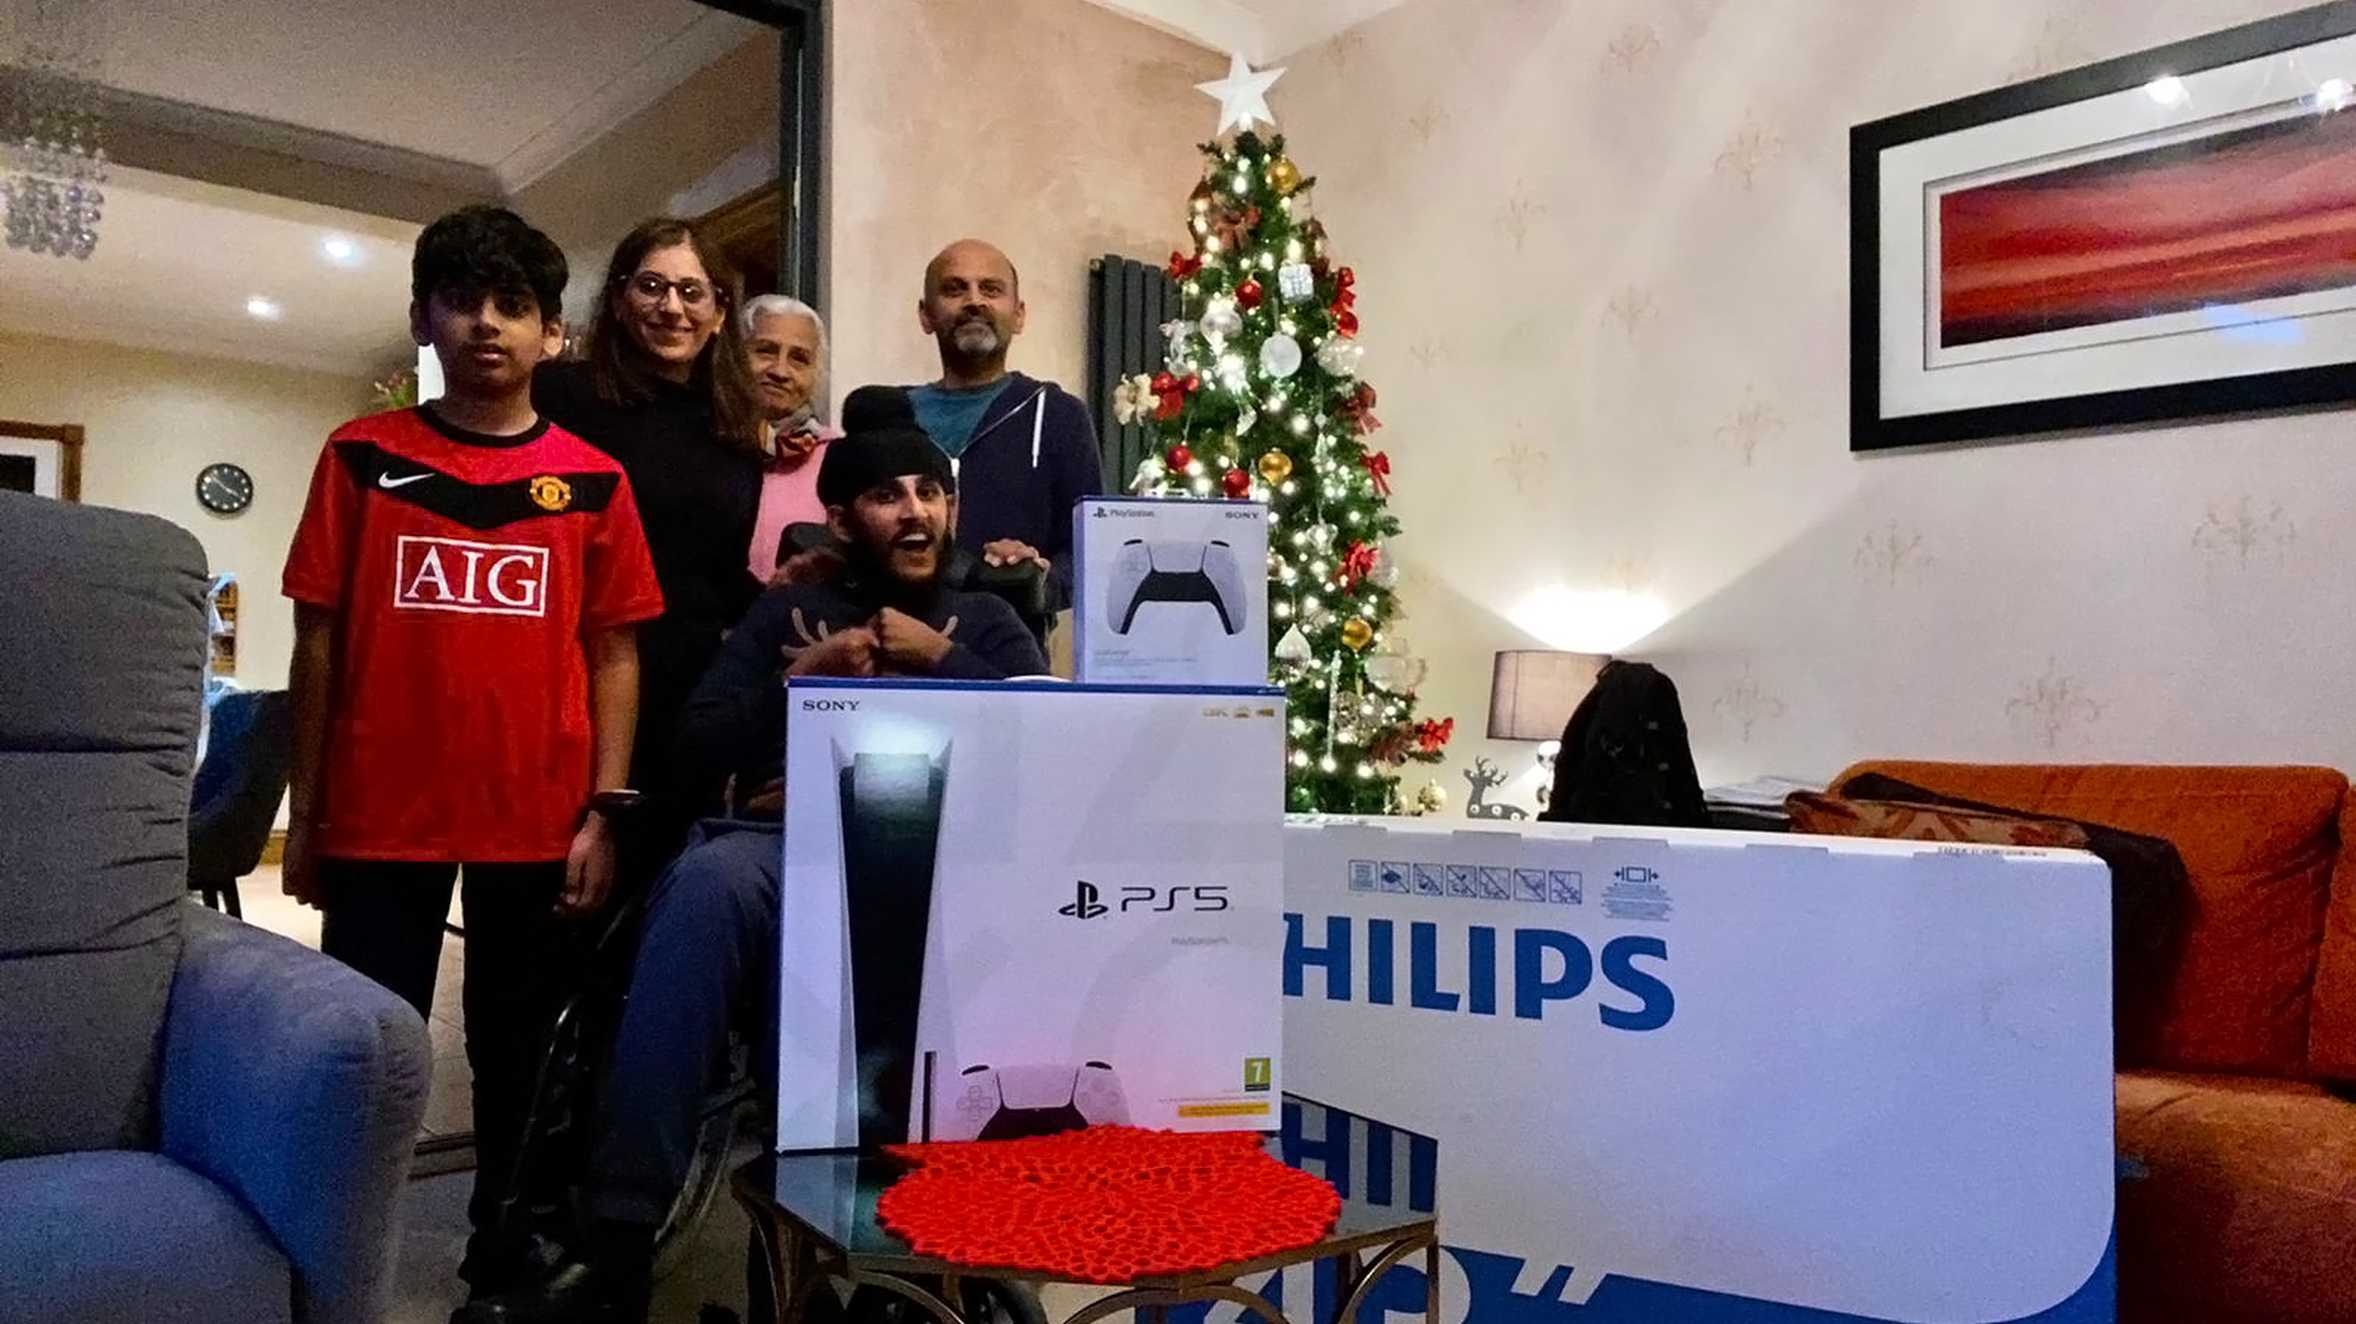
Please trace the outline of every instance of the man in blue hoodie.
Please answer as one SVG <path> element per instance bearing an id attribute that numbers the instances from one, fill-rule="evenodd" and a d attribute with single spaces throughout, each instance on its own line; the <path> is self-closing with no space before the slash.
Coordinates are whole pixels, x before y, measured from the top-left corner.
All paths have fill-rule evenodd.
<path id="1" fill-rule="evenodd" d="M 1051 606 L 1059 611 L 1071 603 L 1071 508 L 1080 497 L 1104 491 L 1097 436 L 1085 404 L 1059 387 L 1007 369 L 1011 341 L 1024 329 L 1026 312 L 1015 267 L 1001 249 L 971 238 L 947 246 L 926 268 L 918 321 L 938 344 L 942 377 L 908 392 L 919 423 L 953 462 L 961 501 L 957 535 L 959 544 L 992 565 L 1038 560 L 1048 571 Z"/>

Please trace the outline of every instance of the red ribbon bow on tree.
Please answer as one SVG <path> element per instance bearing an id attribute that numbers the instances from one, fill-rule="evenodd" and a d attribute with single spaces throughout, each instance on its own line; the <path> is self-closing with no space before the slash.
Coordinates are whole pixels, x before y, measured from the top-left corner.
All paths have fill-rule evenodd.
<path id="1" fill-rule="evenodd" d="M 1338 573 L 1338 580 L 1345 591 L 1354 589 L 1358 582 L 1373 572 L 1377 554 L 1374 548 L 1363 541 L 1355 541 L 1342 558 Z"/>
<path id="2" fill-rule="evenodd" d="M 1176 418 L 1182 410 L 1186 396 L 1199 388 L 1200 382 L 1199 375 L 1190 373 L 1183 380 L 1167 372 L 1154 375 L 1149 385 L 1157 400 L 1155 415 L 1156 421 L 1167 422 Z"/>
<path id="3" fill-rule="evenodd" d="M 1383 426 L 1371 413 L 1377 401 L 1376 393 L 1371 384 L 1360 381 L 1351 396 L 1343 402 L 1337 411 L 1341 416 L 1351 421 L 1357 434 L 1361 436 L 1370 434 Z M 1383 489 L 1385 496 L 1388 489 Z"/>
<path id="4" fill-rule="evenodd" d="M 1392 468 L 1385 452 L 1373 452 L 1363 456 L 1359 462 L 1367 472 L 1374 490 L 1380 496 L 1387 497 L 1392 493 L 1388 480 Z"/>
<path id="5" fill-rule="evenodd" d="M 1455 723 L 1453 717 L 1437 721 L 1427 720 L 1418 726 L 1416 736 L 1419 750 L 1424 753 L 1437 753 L 1448 743 L 1452 736 Z"/>
<path id="6" fill-rule="evenodd" d="M 1173 280 L 1182 280 L 1196 274 L 1201 270 L 1203 264 L 1200 257 L 1190 257 L 1175 249 L 1171 254 L 1168 266 L 1168 273 Z"/>
<path id="7" fill-rule="evenodd" d="M 1360 326 L 1354 311 L 1354 272 L 1347 266 L 1338 269 L 1334 275 L 1336 293 L 1329 307 L 1337 333 L 1347 338 L 1355 336 Z"/>

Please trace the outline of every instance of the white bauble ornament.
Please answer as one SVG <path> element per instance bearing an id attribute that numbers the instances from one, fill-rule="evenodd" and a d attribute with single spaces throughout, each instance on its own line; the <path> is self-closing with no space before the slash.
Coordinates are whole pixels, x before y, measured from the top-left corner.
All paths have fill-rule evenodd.
<path id="1" fill-rule="evenodd" d="M 1366 659 L 1365 666 L 1366 677 L 1380 689 L 1393 694 L 1408 694 L 1414 692 L 1428 673 L 1428 665 L 1423 659 L 1397 654 L 1379 654 Z"/>
<path id="2" fill-rule="evenodd" d="M 1212 301 L 1205 309 L 1199 324 L 1203 335 L 1214 342 L 1220 342 L 1239 334 L 1243 327 L 1243 319 L 1232 299 L 1222 298 Z"/>
<path id="3" fill-rule="evenodd" d="M 1317 350 L 1316 359 L 1321 369 L 1333 376 L 1348 377 L 1355 375 L 1363 357 L 1363 348 L 1344 337 L 1335 334 L 1324 341 Z"/>
<path id="4" fill-rule="evenodd" d="M 1270 377 L 1277 380 L 1287 379 L 1299 370 L 1304 358 L 1299 343 L 1293 336 L 1279 333 L 1264 340 L 1259 356 L 1260 368 Z"/>
<path id="5" fill-rule="evenodd" d="M 1296 624 L 1285 632 L 1273 650 L 1273 655 L 1276 660 L 1292 665 L 1304 665 L 1312 659 L 1313 651 L 1300 626 Z"/>
<path id="6" fill-rule="evenodd" d="M 1167 467 L 1162 459 L 1149 456 L 1140 463 L 1128 489 L 1135 494 L 1144 494 L 1156 490 L 1167 477 Z"/>
<path id="7" fill-rule="evenodd" d="M 1375 554 L 1374 563 L 1366 578 L 1377 587 L 1386 590 L 1394 589 L 1400 577 L 1400 569 L 1385 547 L 1378 547 Z"/>

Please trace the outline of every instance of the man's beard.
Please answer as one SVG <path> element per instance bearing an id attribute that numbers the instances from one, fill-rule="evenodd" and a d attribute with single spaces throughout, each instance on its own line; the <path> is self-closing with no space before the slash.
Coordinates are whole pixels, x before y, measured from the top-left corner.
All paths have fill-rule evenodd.
<path id="1" fill-rule="evenodd" d="M 935 536 L 935 550 L 932 573 L 921 581 L 911 581 L 900 576 L 891 565 L 891 548 L 888 544 L 880 550 L 860 540 L 854 540 L 846 547 L 846 562 L 853 575 L 869 586 L 888 602 L 927 596 L 944 586 L 953 549 L 951 536 L 944 532 Z"/>
<path id="2" fill-rule="evenodd" d="M 995 325 L 985 319 L 971 319 L 957 322 L 943 338 L 944 346 L 960 356 L 969 359 L 986 359 L 999 351 L 1004 343 Z"/>

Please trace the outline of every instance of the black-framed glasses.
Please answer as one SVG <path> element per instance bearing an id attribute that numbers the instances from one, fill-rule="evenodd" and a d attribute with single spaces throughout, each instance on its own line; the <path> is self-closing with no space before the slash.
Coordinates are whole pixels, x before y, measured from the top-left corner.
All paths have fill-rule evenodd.
<path id="1" fill-rule="evenodd" d="M 693 310 L 707 309 L 724 297 L 717 288 L 703 281 L 692 278 L 673 281 L 652 272 L 641 272 L 624 280 L 623 286 L 634 298 L 650 306 L 660 305 L 669 293 L 676 291 L 683 307 Z"/>

